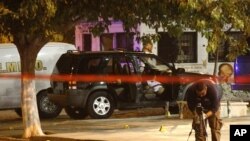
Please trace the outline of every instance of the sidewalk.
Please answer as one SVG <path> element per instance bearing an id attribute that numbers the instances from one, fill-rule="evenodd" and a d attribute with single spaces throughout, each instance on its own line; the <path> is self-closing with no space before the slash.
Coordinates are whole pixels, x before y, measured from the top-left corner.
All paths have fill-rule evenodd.
<path id="1" fill-rule="evenodd" d="M 92 141 L 128 141 L 126 140 L 135 141 L 141 140 L 146 141 L 161 141 L 166 140 L 173 141 L 171 140 L 178 141 L 188 140 L 188 135 L 191 129 L 191 119 L 183 119 L 173 118 L 167 119 L 163 116 L 156 116 L 152 117 L 146 117 L 149 118 L 153 118 L 153 120 L 159 120 L 153 125 L 149 124 L 149 126 L 135 126 L 126 125 L 122 128 L 118 129 L 108 129 L 103 126 L 103 129 L 94 130 L 96 129 L 81 132 L 69 133 L 58 133 L 45 136 L 35 137 L 32 138 L 31 141 L 87 141 L 85 140 Z M 232 124 L 250 124 L 250 116 L 245 116 L 243 117 L 222 118 L 224 125 L 221 131 L 222 134 L 221 139 L 223 141 L 229 141 L 229 126 Z M 139 125 L 146 121 L 145 118 L 137 119 L 139 118 L 131 118 L 131 120 L 138 120 L 138 124 Z M 189 141 L 194 141 L 194 133 L 189 137 Z M 208 128 L 209 139 L 210 141 L 210 131 Z M 121 120 L 123 119 L 118 119 Z"/>

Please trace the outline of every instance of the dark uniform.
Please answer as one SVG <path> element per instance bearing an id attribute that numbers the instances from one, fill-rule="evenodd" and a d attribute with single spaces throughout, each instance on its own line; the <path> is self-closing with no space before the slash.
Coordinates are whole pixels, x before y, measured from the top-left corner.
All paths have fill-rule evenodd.
<path id="1" fill-rule="evenodd" d="M 222 122 L 220 118 L 220 110 L 219 112 L 220 104 L 220 100 L 218 95 L 218 91 L 217 91 L 215 86 L 209 81 L 204 80 L 203 82 L 204 82 L 207 87 L 207 91 L 206 95 L 202 97 L 198 96 L 196 92 L 197 88 L 196 87 L 197 83 L 194 83 L 187 91 L 187 103 L 190 110 L 194 113 L 198 103 L 200 103 L 203 108 L 203 112 L 206 113 L 209 111 L 212 111 L 213 115 L 207 118 L 209 125 L 211 129 L 212 141 L 219 141 L 220 139 L 221 133 L 220 135 L 220 130 L 222 126 Z M 198 128 L 194 128 L 195 132 L 196 141 L 204 141 L 206 140 L 206 136 L 200 132 L 205 132 L 197 129 Z M 194 119 L 193 124 L 195 121 L 195 116 Z"/>

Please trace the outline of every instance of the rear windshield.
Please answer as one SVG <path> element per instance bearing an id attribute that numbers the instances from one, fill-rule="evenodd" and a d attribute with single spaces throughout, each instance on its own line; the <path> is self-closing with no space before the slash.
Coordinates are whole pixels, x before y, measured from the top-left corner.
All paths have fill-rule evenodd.
<path id="1" fill-rule="evenodd" d="M 61 56 L 56 64 L 55 68 L 54 66 L 53 74 L 69 74 L 71 71 L 72 61 L 72 59 L 73 61 L 72 56 L 66 54 Z"/>

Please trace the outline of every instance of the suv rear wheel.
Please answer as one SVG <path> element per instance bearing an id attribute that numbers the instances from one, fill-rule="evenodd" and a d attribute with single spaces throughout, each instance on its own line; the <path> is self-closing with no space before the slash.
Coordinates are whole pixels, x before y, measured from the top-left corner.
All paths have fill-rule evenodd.
<path id="1" fill-rule="evenodd" d="M 88 112 L 91 118 L 100 119 L 107 118 L 111 116 L 114 110 L 114 100 L 112 96 L 104 91 L 99 91 L 90 95 L 88 102 Z"/>
<path id="2" fill-rule="evenodd" d="M 68 106 L 66 108 L 65 106 L 65 111 L 70 118 L 75 119 L 83 119 L 88 116 L 86 109 L 78 107 Z"/>

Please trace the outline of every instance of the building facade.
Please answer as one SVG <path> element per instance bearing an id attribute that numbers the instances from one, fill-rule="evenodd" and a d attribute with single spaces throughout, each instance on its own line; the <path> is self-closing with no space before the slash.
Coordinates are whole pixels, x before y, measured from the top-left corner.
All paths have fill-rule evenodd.
<path id="1" fill-rule="evenodd" d="M 190 30 L 186 30 L 181 36 L 178 40 L 175 39 L 161 29 L 159 29 L 158 33 L 160 36 L 160 40 L 153 44 L 153 53 L 157 55 L 166 61 L 169 61 L 169 55 L 173 54 L 172 46 L 176 47 L 178 52 L 176 64 L 176 67 L 181 67 L 186 69 L 187 71 L 204 73 L 213 74 L 214 70 L 214 65 L 215 55 L 207 53 L 206 49 L 208 42 L 209 41 L 198 32 Z M 133 51 L 142 51 L 142 42 L 136 40 L 136 36 L 133 32 L 128 34 L 123 30 L 123 26 L 121 22 L 117 21 L 112 23 L 109 27 L 109 31 L 107 31 L 100 36 L 95 37 L 89 32 L 89 27 L 94 26 L 90 23 L 82 23 L 76 26 L 75 32 L 76 40 L 76 46 L 79 50 L 86 51 L 104 51 L 118 49 L 123 49 Z M 227 63 L 233 66 L 233 62 L 228 61 L 226 57 L 228 50 L 228 45 L 226 43 L 222 43 L 222 47 L 219 48 L 219 62 L 218 66 L 223 63 Z M 140 36 L 147 34 L 154 34 L 156 33 L 154 29 L 151 29 L 144 24 L 141 24 L 137 30 L 140 34 Z M 241 35 L 240 32 L 230 32 L 229 34 L 236 38 L 240 38 Z"/>

